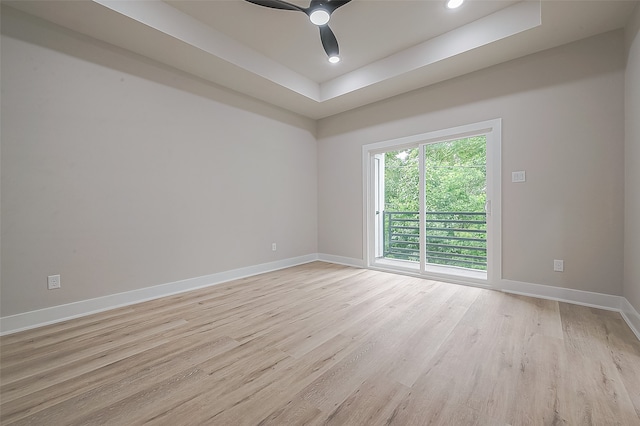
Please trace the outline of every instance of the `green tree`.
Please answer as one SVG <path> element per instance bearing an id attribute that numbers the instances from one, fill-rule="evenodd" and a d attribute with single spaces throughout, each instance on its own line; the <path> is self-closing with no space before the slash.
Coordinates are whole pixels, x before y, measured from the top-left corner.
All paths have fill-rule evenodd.
<path id="1" fill-rule="evenodd" d="M 426 198 L 425 202 L 427 211 L 455 211 L 478 212 L 483 210 L 486 199 L 486 140 L 484 136 L 468 138 L 431 144 L 426 146 L 425 155 L 425 180 Z M 391 211 L 419 211 L 419 172 L 418 163 L 419 149 L 413 148 L 405 150 L 386 152 L 385 157 L 385 209 Z"/>
<path id="2" fill-rule="evenodd" d="M 426 211 L 482 212 L 486 201 L 486 140 L 483 136 L 443 142 L 427 145 L 425 155 L 425 169 Z"/>
<path id="3" fill-rule="evenodd" d="M 419 149 L 407 149 L 409 150 L 387 152 L 385 155 L 385 210 L 394 211 L 419 211 L 419 176 L 418 161 Z"/>

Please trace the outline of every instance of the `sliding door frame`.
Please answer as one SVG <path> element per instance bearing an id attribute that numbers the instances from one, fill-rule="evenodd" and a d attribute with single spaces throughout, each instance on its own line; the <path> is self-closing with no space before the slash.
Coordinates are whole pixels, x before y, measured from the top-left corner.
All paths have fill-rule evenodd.
<path id="1" fill-rule="evenodd" d="M 372 269 L 384 269 L 411 275 L 416 275 L 431 279 L 462 284 L 493 288 L 499 288 L 499 283 L 502 277 L 501 254 L 501 118 L 414 135 L 406 137 L 363 145 L 362 150 L 363 158 L 363 250 L 365 266 Z M 410 148 L 420 148 L 420 159 L 424 158 L 426 144 L 458 139 L 485 134 L 487 147 L 486 155 L 487 181 L 487 280 L 483 280 L 452 275 L 425 272 L 425 260 L 423 239 L 424 235 L 423 226 L 420 226 L 420 272 L 402 268 L 381 267 L 375 264 L 375 213 L 376 209 L 375 202 L 374 160 L 376 155 L 389 151 L 395 151 Z M 420 217 L 424 219 L 424 191 L 420 190 Z M 424 167 L 420 167 L 420 183 L 424 186 Z"/>

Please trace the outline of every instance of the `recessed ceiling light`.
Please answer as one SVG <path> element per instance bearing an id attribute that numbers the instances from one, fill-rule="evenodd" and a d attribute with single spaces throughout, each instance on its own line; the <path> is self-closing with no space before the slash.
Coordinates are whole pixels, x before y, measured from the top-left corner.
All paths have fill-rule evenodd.
<path id="1" fill-rule="evenodd" d="M 464 0 L 448 0 L 446 4 L 447 8 L 452 9 L 458 8 L 459 7 L 463 4 Z"/>
<path id="2" fill-rule="evenodd" d="M 328 58 L 329 62 L 333 64 L 340 62 L 340 57 L 338 56 L 332 56 Z"/>
<path id="3" fill-rule="evenodd" d="M 311 22 L 316 25 L 320 26 L 325 25 L 329 22 L 330 18 L 330 15 L 326 10 L 322 9 L 315 9 L 309 16 Z"/>

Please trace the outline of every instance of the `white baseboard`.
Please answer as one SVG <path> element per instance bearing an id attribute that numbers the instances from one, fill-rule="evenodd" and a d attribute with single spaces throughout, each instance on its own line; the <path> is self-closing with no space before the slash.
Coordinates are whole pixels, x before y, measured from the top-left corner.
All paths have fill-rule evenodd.
<path id="1" fill-rule="evenodd" d="M 364 260 L 360 259 L 332 255 L 320 253 L 317 259 L 324 262 L 344 265 L 359 268 L 365 268 L 366 266 Z"/>
<path id="2" fill-rule="evenodd" d="M 621 314 L 631 329 L 640 341 L 640 315 L 637 311 L 626 298 L 622 298 L 621 305 Z"/>
<path id="3" fill-rule="evenodd" d="M 617 296 L 579 290 L 516 281 L 503 279 L 500 283 L 500 289 L 505 292 L 564 302 L 603 309 L 616 311 L 620 311 L 621 306 L 620 301 L 621 297 Z"/>
<path id="4" fill-rule="evenodd" d="M 318 260 L 317 253 L 303 256 L 256 265 L 189 279 L 144 288 L 116 294 L 61 305 L 0 318 L 0 335 L 4 335 L 84 316 L 116 308 L 189 291 L 259 274 L 286 268 Z"/>
<path id="5" fill-rule="evenodd" d="M 640 315 L 625 297 L 599 293 L 535 284 L 503 279 L 500 283 L 502 291 L 510 293 L 539 298 L 559 301 L 574 304 L 619 312 L 634 334 L 640 341 Z"/>

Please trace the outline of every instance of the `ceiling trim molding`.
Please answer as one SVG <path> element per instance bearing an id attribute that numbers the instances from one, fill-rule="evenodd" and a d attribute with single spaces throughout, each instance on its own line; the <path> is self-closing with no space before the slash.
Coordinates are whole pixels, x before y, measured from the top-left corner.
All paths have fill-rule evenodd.
<path id="1" fill-rule="evenodd" d="M 269 80 L 279 85 L 315 101 L 319 101 L 319 84 L 295 72 L 260 53 L 236 41 L 190 16 L 161 1 L 132 2 L 108 0 L 92 0 L 93 2 L 156 30 L 238 67 Z"/>
<path id="2" fill-rule="evenodd" d="M 167 1 L 82 0 L 78 1 L 52 0 L 1 0 L 3 8 L 14 9 L 118 48 L 123 49 L 216 86 L 228 89 L 311 119 L 321 119 L 524 56 L 606 32 L 623 28 L 633 10 L 636 2 L 600 0 L 521 0 L 507 5 L 474 21 L 428 39 L 413 39 L 416 44 L 392 54 L 379 53 L 379 59 L 326 80 L 320 80 L 293 69 L 265 53 L 229 35 L 211 24 L 202 13 L 217 13 L 216 6 L 183 10 Z M 221 17 L 232 21 L 240 18 L 245 1 L 235 0 L 239 5 L 231 15 Z M 296 56 L 295 49 L 280 45 L 288 37 L 276 37 L 280 54 L 284 51 Z M 396 23 L 389 28 L 403 32 L 402 23 Z M 376 51 L 375 46 L 361 45 L 370 54 Z M 251 22 L 242 21 L 243 29 L 250 28 Z M 301 69 L 308 69 L 316 65 L 302 64 Z M 305 58 L 288 58 L 294 63 Z M 365 2 L 360 2 L 362 10 L 367 11 Z M 245 8 L 253 14 L 252 6 L 247 4 Z"/>
<path id="3" fill-rule="evenodd" d="M 384 81 L 456 56 L 469 51 L 498 41 L 536 27 L 542 25 L 540 0 L 520 2 L 485 17 L 426 41 L 422 43 L 324 83 L 320 86 L 321 101 L 325 101 L 374 84 Z"/>
<path id="4" fill-rule="evenodd" d="M 385 81 L 498 41 L 541 25 L 541 2 L 537 0 L 520 2 L 480 19 L 390 56 L 323 83 L 319 84 L 274 61 L 262 54 L 234 40 L 164 2 L 126 2 L 111 0 L 92 0 L 93 2 L 189 45 L 318 103 L 324 102 Z"/>

